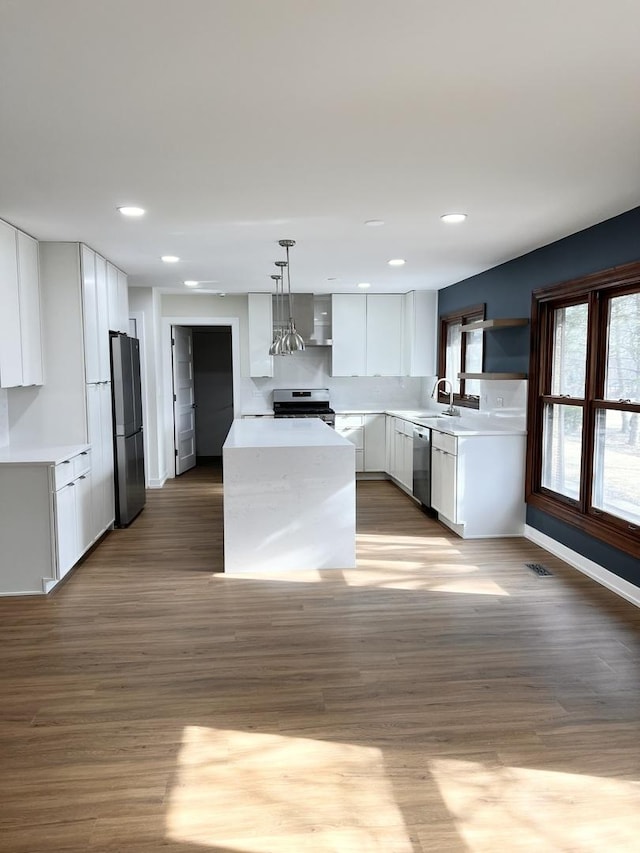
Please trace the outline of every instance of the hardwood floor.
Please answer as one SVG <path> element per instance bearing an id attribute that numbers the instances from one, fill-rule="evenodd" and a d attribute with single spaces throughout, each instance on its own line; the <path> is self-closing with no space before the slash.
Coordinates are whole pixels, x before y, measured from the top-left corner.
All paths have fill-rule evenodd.
<path id="1" fill-rule="evenodd" d="M 524 540 L 462 541 L 430 519 L 389 482 L 365 482 L 358 485 L 358 568 L 266 577 L 222 575 L 222 488 L 216 470 L 202 467 L 150 494 L 146 509 L 129 529 L 110 533 L 61 588 L 48 598 L 0 599 L 0 851 L 14 853 L 53 851 L 208 853 L 422 853 L 426 851 L 628 851 L 640 850 L 640 611 Z M 544 562 L 554 575 L 540 578 L 524 567 L 524 562 Z"/>

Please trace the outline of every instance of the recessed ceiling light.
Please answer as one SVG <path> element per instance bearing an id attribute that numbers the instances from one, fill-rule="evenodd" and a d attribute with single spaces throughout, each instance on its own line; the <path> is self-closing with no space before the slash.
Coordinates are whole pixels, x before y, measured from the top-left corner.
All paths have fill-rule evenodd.
<path id="1" fill-rule="evenodd" d="M 372 220 L 368 220 L 363 223 L 367 226 L 372 227 L 377 227 L 382 226 L 385 224 L 383 220 L 373 219 Z"/>
<path id="2" fill-rule="evenodd" d="M 406 261 L 403 259 L 392 259 L 388 261 L 388 265 L 393 266 L 401 266 L 405 265 Z"/>
<path id="3" fill-rule="evenodd" d="M 443 222 L 450 223 L 460 223 L 467 219 L 467 214 L 461 213 L 449 213 L 443 215 L 440 217 Z"/>
<path id="4" fill-rule="evenodd" d="M 129 217 L 140 217 L 144 215 L 145 211 L 143 208 L 135 206 L 121 206 L 116 209 L 123 215 Z"/>
<path id="5" fill-rule="evenodd" d="M 357 286 L 360 288 L 365 289 L 370 287 L 371 286 L 370 283 L 362 282 L 364 283 L 359 283 Z"/>
<path id="6" fill-rule="evenodd" d="M 181 259 L 177 256 L 169 255 L 164 255 L 166 256 L 161 256 L 161 260 L 166 263 L 175 263 L 179 261 Z"/>
<path id="7" fill-rule="evenodd" d="M 221 298 L 226 296 L 226 292 L 219 292 L 217 295 Z"/>
<path id="8" fill-rule="evenodd" d="M 184 285 L 188 287 L 197 287 L 199 283 L 198 281 L 190 280 L 184 280 Z"/>

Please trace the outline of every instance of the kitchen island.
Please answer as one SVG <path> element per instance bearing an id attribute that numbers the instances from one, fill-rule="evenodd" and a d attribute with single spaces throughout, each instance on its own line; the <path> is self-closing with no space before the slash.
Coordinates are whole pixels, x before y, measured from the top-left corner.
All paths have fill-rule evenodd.
<path id="1" fill-rule="evenodd" d="M 282 571 L 355 567 L 355 446 L 317 418 L 240 419 L 234 421 L 223 446 L 224 534 L 224 572 Z"/>

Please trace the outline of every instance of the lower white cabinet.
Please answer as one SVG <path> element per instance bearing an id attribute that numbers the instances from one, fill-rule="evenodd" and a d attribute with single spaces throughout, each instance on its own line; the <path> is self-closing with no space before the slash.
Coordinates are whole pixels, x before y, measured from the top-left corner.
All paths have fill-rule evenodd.
<path id="1" fill-rule="evenodd" d="M 437 510 L 439 519 L 463 538 L 480 538 L 498 536 L 522 536 L 524 531 L 525 505 L 524 500 L 525 436 L 517 434 L 480 434 L 465 436 L 455 436 L 432 429 L 432 507 Z"/>
<path id="2" fill-rule="evenodd" d="M 92 509 L 91 520 L 92 541 L 97 538 L 113 524 L 115 516 L 114 481 L 114 463 L 112 429 L 112 411 L 111 382 L 91 384 L 86 386 L 87 402 L 88 438 L 92 448 L 92 477 L 91 500 Z"/>
<path id="3" fill-rule="evenodd" d="M 385 414 L 370 413 L 364 415 L 364 470 L 368 472 L 382 472 L 386 470 L 386 418 Z"/>
<path id="4" fill-rule="evenodd" d="M 346 415 L 336 415 L 335 422 L 335 431 L 354 444 L 356 448 L 355 457 L 355 468 L 356 472 L 363 472 L 365 469 L 364 454 L 364 416 L 360 414 L 350 414 Z"/>
<path id="5" fill-rule="evenodd" d="M 457 498 L 457 439 L 452 436 L 434 431 L 432 433 L 432 442 L 431 501 L 432 507 L 447 519 L 454 523 L 458 523 L 459 517 Z"/>
<path id="6" fill-rule="evenodd" d="M 336 414 L 335 425 L 336 431 L 355 445 L 356 449 L 356 472 L 384 472 L 386 469 L 386 416 L 381 413 L 350 413 L 350 414 Z"/>
<path id="7" fill-rule="evenodd" d="M 76 448 L 52 448 L 34 452 L 2 450 L 0 458 L 0 539 L 2 546 L 0 553 L 0 594 L 42 593 L 50 589 L 69 572 L 94 541 L 91 492 L 91 452 L 88 446 Z"/>
<path id="8" fill-rule="evenodd" d="M 413 483 L 413 423 L 400 418 L 393 417 L 393 455 L 392 466 L 388 472 L 395 479 L 408 491 L 412 493 Z"/>

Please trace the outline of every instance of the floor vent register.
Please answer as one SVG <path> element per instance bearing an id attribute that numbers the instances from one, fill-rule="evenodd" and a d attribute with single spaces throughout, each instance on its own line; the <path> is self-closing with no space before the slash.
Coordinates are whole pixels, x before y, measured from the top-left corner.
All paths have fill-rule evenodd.
<path id="1" fill-rule="evenodd" d="M 552 572 L 543 565 L 538 563 L 525 563 L 526 567 L 533 571 L 537 575 L 541 577 L 548 576 L 552 576 Z"/>

